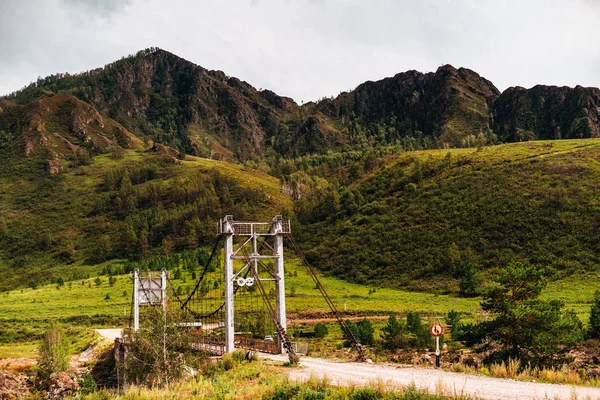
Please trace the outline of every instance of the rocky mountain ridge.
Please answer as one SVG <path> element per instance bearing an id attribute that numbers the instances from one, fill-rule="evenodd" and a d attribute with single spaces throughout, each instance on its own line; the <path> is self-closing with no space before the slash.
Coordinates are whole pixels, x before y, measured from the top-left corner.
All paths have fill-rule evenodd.
<path id="1" fill-rule="evenodd" d="M 174 147 L 185 153 L 213 158 L 245 160 L 272 155 L 285 157 L 326 152 L 330 150 L 354 150 L 399 143 L 408 148 L 470 147 L 479 145 L 527 140 L 600 137 L 600 90 L 596 88 L 537 86 L 531 89 L 509 88 L 502 93 L 489 81 L 471 70 L 444 65 L 435 72 L 423 73 L 412 70 L 374 82 L 365 82 L 352 91 L 300 106 L 291 99 L 267 90 L 257 90 L 248 83 L 219 71 L 211 71 L 158 48 L 150 48 L 101 68 L 77 75 L 59 74 L 40 79 L 22 90 L 5 97 L 3 101 L 27 105 L 47 92 L 68 94 L 94 107 L 101 115 L 113 119 L 135 135 Z"/>

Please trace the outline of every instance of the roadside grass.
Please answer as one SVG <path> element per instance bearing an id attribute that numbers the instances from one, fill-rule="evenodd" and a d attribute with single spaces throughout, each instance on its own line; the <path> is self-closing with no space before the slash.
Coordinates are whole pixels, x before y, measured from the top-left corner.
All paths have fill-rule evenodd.
<path id="1" fill-rule="evenodd" d="M 522 365 L 519 360 L 509 359 L 508 362 L 495 363 L 488 366 L 475 367 L 458 363 L 453 363 L 450 369 L 452 372 L 475 374 L 482 374 L 490 377 L 528 381 L 536 381 L 555 384 L 560 384 L 585 386 L 600 387 L 600 379 L 588 376 L 586 370 L 576 371 L 565 368 L 560 369 L 531 367 L 527 365 Z"/>
<path id="2" fill-rule="evenodd" d="M 379 381 L 364 385 L 335 386 L 327 377 L 319 378 L 313 376 L 303 381 L 293 381 L 283 374 L 284 368 L 261 361 L 251 363 L 238 361 L 227 363 L 220 361 L 203 374 L 199 375 L 192 380 L 179 382 L 162 389 L 131 386 L 123 392 L 104 390 L 77 397 L 82 399 L 97 400 L 109 398 L 120 399 L 196 398 L 227 399 L 270 399 L 381 399 L 418 400 L 467 399 L 472 398 L 439 386 L 434 394 L 418 388 L 414 384 L 404 387 Z"/>

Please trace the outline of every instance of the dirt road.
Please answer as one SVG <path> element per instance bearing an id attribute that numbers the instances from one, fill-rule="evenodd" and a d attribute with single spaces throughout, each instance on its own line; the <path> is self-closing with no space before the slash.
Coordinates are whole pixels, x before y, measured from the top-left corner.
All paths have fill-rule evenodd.
<path id="1" fill-rule="evenodd" d="M 560 399 L 600 399 L 600 388 L 587 387 L 527 382 L 448 372 L 431 368 L 399 367 L 388 365 L 346 362 L 308 357 L 301 357 L 300 367 L 289 369 L 289 377 L 294 380 L 306 380 L 312 375 L 319 378 L 326 376 L 334 385 L 365 384 L 379 380 L 393 385 L 404 386 L 413 384 L 432 393 L 461 394 L 488 400 L 506 400 L 521 399 L 525 400 Z M 98 334 L 113 339 L 120 336 L 121 329 L 98 329 Z M 283 355 L 261 354 L 261 358 L 284 362 L 289 359 Z"/>
<path id="2" fill-rule="evenodd" d="M 390 365 L 371 364 L 347 362 L 338 362 L 331 360 L 306 357 L 301 357 L 300 368 L 289 369 L 289 377 L 294 380 L 307 380 L 311 375 L 321 378 L 325 376 L 335 385 L 364 384 L 380 380 L 393 385 L 405 386 L 413 384 L 432 393 L 439 393 L 441 389 L 444 394 L 461 394 L 483 399 L 498 400 L 524 399 L 528 400 L 557 399 L 600 399 L 600 388 L 587 387 L 527 382 L 448 372 L 431 368 L 397 367 Z M 287 361 L 287 357 L 276 355 L 262 354 L 262 359 L 271 359 L 279 361 Z"/>
<path id="3" fill-rule="evenodd" d="M 96 332 L 103 337 L 113 340 L 117 338 L 121 337 L 122 332 L 122 328 L 115 328 L 113 329 L 96 329 Z"/>

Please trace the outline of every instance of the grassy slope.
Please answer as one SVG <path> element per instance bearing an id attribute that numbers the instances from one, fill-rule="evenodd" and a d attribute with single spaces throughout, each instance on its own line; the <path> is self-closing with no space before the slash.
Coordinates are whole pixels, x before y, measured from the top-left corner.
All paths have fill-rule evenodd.
<path id="1" fill-rule="evenodd" d="M 122 159 L 114 160 L 109 154 L 95 157 L 91 165 L 74 168 L 52 177 L 31 170 L 6 167 L 0 174 L 0 211 L 10 231 L 0 244 L 0 273 L 5 273 L 5 280 L 0 285 L 0 289 L 22 285 L 30 279 L 39 279 L 97 272 L 98 268 L 87 264 L 87 257 L 90 252 L 96 230 L 109 228 L 110 233 L 117 234 L 119 219 L 106 212 L 101 215 L 93 215 L 92 210 L 96 202 L 106 194 L 101 187 L 105 176 L 112 171 L 118 171 L 126 165 L 144 165 L 158 158 L 155 154 L 139 151 L 127 151 Z M 187 179 L 192 181 L 197 173 L 206 174 L 215 169 L 236 182 L 242 188 L 264 193 L 266 197 L 250 205 L 257 218 L 271 218 L 284 208 L 291 209 L 291 200 L 281 193 L 279 181 L 272 177 L 236 164 L 192 157 L 188 157 L 182 164 L 161 164 L 166 177 L 153 180 L 149 183 L 171 184 Z M 71 241 L 75 248 L 74 262 L 67 265 L 59 260 L 57 255 Z M 143 189 L 148 183 L 143 183 L 135 186 Z M 222 209 L 223 215 L 230 213 L 228 209 Z"/>
<path id="2" fill-rule="evenodd" d="M 597 270 L 600 263 L 598 256 L 600 204 L 600 140 L 581 140 L 521 143 L 476 149 L 439 150 L 404 153 L 393 158 L 385 166 L 354 186 L 366 200 L 354 211 L 348 212 L 342 204 L 339 212 L 330 216 L 327 220 L 303 227 L 301 238 L 307 252 L 316 265 L 337 275 L 352 276 L 354 280 L 363 283 L 377 281 L 385 285 L 409 285 L 419 289 L 453 288 L 452 267 L 449 258 L 449 248 L 455 243 L 462 255 L 472 250 L 475 264 L 486 276 L 517 257 L 547 268 L 557 278 L 577 272 Z"/>
<path id="3" fill-rule="evenodd" d="M 71 327 L 71 333 L 76 339 L 75 349 L 79 351 L 92 339 L 92 328 L 125 326 L 129 318 L 132 286 L 128 275 L 119 275 L 113 287 L 109 286 L 107 276 L 101 276 L 102 283 L 97 287 L 94 278 L 72 281 L 59 288 L 54 285 L 47 285 L 34 290 L 26 288 L 0 294 L 0 324 L 3 328 L 0 332 L 0 357 L 34 356 L 38 337 L 50 320 L 57 320 Z M 482 317 L 478 298 L 463 299 L 455 296 L 420 292 L 410 292 L 398 289 L 380 288 L 369 294 L 371 287 L 351 283 L 332 277 L 321 276 L 322 281 L 337 307 L 342 311 L 346 302 L 347 314 L 371 314 L 384 315 L 389 312 L 404 314 L 408 311 L 417 311 L 428 317 L 442 317 L 452 309 L 460 311 L 467 320 L 476 320 Z M 305 322 L 307 317 L 330 318 L 329 309 L 303 267 L 293 257 L 288 257 L 287 269 L 290 273 L 295 271 L 297 275 L 286 277 L 287 301 L 290 329 Z M 595 285 L 600 276 L 597 272 L 584 275 L 571 276 L 567 279 L 549 284 L 544 296 L 562 299 L 577 312 L 582 321 L 587 322 Z M 189 272 L 184 272 L 180 280 L 172 280 L 175 286 L 192 287 L 194 283 Z M 342 337 L 333 323 L 330 329 L 332 341 Z M 295 288 L 295 296 L 290 296 L 291 288 Z"/>

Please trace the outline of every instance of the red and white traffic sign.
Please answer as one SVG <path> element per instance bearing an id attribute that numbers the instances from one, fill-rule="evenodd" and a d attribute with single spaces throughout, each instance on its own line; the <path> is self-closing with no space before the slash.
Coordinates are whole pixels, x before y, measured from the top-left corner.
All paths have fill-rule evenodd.
<path id="1" fill-rule="evenodd" d="M 434 336 L 440 336 L 444 333 L 444 329 L 442 325 L 438 323 L 435 324 L 434 323 L 430 329 L 431 334 Z"/>

